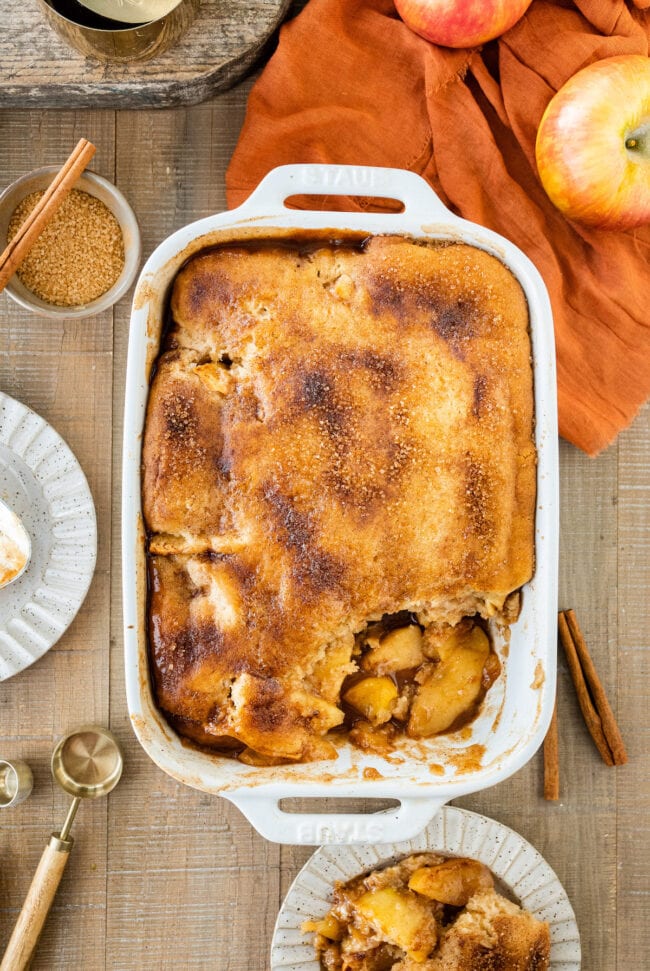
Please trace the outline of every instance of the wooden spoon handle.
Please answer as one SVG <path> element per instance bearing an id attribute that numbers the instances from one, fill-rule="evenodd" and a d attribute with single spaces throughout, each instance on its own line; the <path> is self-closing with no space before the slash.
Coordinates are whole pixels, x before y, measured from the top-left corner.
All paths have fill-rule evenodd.
<path id="1" fill-rule="evenodd" d="M 0 971 L 21 971 L 28 967 L 63 874 L 73 842 L 72 838 L 64 840 L 53 834 L 45 848 L 38 865 L 20 914 L 0 965 Z"/>

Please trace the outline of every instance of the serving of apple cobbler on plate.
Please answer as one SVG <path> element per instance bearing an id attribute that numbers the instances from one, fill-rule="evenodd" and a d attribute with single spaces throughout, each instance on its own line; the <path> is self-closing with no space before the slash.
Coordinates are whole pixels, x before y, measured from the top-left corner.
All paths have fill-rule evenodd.
<path id="1" fill-rule="evenodd" d="M 549 968 L 550 940 L 548 924 L 539 921 L 496 891 L 491 871 L 480 862 L 466 858 L 448 858 L 432 853 L 410 855 L 395 864 L 336 885 L 333 894 L 333 906 L 323 919 L 304 922 L 303 930 L 314 933 L 315 948 L 324 971 L 544 971 Z"/>

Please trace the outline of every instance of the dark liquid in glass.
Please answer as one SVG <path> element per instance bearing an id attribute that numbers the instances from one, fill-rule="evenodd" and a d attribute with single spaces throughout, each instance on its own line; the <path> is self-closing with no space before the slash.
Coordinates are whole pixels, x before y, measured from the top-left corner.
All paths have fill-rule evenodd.
<path id="1" fill-rule="evenodd" d="M 60 14 L 75 23 L 86 27 L 103 30 L 112 30 L 131 29 L 141 25 L 126 23 L 99 15 L 88 9 L 76 0 L 48 0 L 49 5 Z"/>

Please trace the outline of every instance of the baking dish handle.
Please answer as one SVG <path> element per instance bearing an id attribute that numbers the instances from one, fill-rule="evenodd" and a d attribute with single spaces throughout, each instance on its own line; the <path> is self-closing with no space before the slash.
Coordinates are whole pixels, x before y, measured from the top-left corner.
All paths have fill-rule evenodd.
<path id="1" fill-rule="evenodd" d="M 402 798 L 398 807 L 374 813 L 341 813 L 337 814 L 321 813 L 290 813 L 281 809 L 276 798 L 250 793 L 222 794 L 236 805 L 260 834 L 270 842 L 301 845 L 389 843 L 412 839 L 420 833 L 439 811 L 445 801 L 431 798 Z"/>
<path id="2" fill-rule="evenodd" d="M 274 168 L 264 177 L 253 192 L 237 211 L 245 218 L 249 209 L 254 216 L 277 215 L 287 209 L 286 200 L 293 195 L 378 197 L 397 200 L 404 205 L 404 211 L 398 215 L 406 214 L 425 219 L 456 218 L 443 204 L 424 178 L 410 171 L 401 169 L 350 165 L 318 164 L 291 164 Z M 392 213 L 383 211 L 380 215 L 383 220 L 392 217 Z"/>

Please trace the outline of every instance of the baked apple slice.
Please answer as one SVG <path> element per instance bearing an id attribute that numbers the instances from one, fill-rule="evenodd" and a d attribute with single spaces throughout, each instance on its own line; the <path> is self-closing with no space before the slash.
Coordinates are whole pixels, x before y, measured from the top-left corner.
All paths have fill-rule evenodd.
<path id="1" fill-rule="evenodd" d="M 483 671 L 490 652 L 490 645 L 487 635 L 479 626 L 459 629 L 456 633 L 447 636 L 439 647 L 439 659 L 424 682 L 420 686 L 412 703 L 407 733 L 413 737 L 428 737 L 448 730 L 458 718 L 473 707 L 483 690 Z"/>

